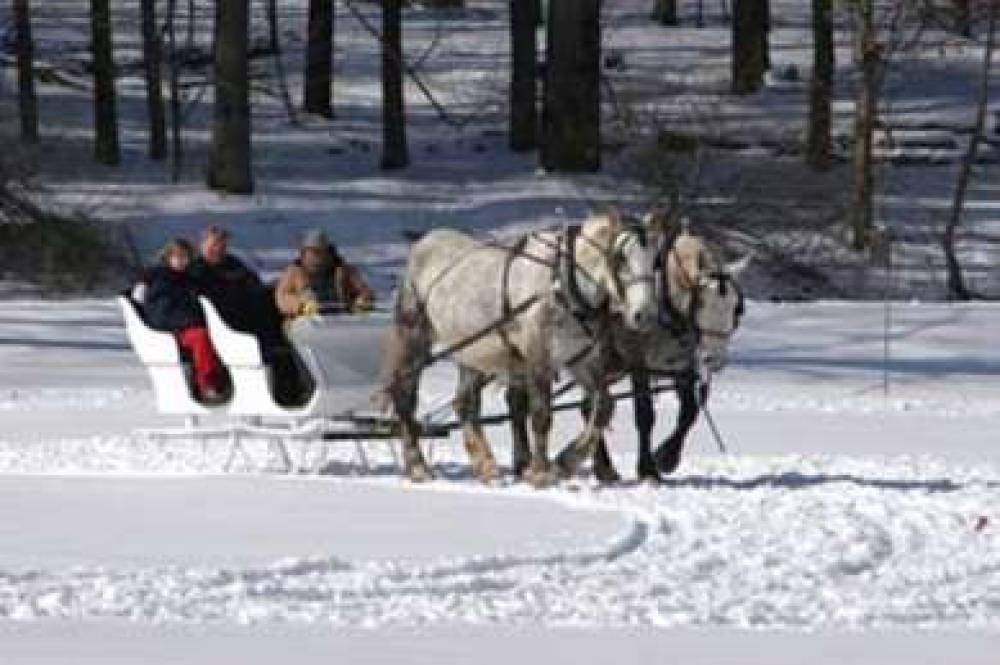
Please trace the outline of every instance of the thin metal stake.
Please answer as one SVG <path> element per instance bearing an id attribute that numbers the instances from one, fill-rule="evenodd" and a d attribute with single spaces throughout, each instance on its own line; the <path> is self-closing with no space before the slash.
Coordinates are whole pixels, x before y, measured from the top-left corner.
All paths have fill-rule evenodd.
<path id="1" fill-rule="evenodd" d="M 890 295 L 893 278 L 892 243 L 892 237 L 886 231 L 885 243 L 886 263 L 887 273 L 884 292 L 884 317 L 883 362 L 883 392 L 884 398 L 888 399 L 890 391 L 890 352 L 892 320 L 892 305 Z"/>
<path id="2" fill-rule="evenodd" d="M 701 400 L 701 391 L 696 388 L 696 394 L 700 410 L 704 413 L 706 422 L 707 422 L 721 454 L 728 454 L 728 449 L 706 403 Z"/>

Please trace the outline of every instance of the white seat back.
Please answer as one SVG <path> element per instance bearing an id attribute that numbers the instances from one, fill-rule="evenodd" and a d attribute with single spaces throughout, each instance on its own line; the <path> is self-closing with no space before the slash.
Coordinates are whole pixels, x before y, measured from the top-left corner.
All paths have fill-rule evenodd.
<path id="1" fill-rule="evenodd" d="M 118 300 L 123 314 L 127 336 L 134 350 L 147 370 L 152 383 L 157 409 L 160 413 L 172 415 L 206 415 L 219 410 L 206 407 L 194 399 L 185 372 L 179 348 L 173 334 L 152 329 L 144 321 L 133 303 L 126 296 L 119 296 Z"/>
<path id="2" fill-rule="evenodd" d="M 230 414 L 244 416 L 279 417 L 295 419 L 312 417 L 318 401 L 318 389 L 306 406 L 295 408 L 285 407 L 276 402 L 273 392 L 272 369 L 266 365 L 258 340 L 253 334 L 236 331 L 224 321 L 211 301 L 204 297 L 199 297 L 201 306 L 204 313 L 212 342 L 222 362 L 227 366 L 233 381 L 233 398 L 227 407 Z"/>

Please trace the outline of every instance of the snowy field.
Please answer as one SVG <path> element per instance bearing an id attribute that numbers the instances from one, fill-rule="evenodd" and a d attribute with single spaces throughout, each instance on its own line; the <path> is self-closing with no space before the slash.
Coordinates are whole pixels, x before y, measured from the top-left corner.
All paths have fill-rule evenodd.
<path id="1" fill-rule="evenodd" d="M 712 409 L 732 451 L 719 456 L 704 424 L 695 427 L 682 468 L 662 487 L 633 486 L 634 444 L 628 408 L 619 408 L 611 436 L 613 454 L 627 477 L 622 487 L 598 488 L 588 477 L 539 493 L 517 483 L 487 490 L 470 478 L 458 440 L 434 447 L 439 480 L 417 488 L 401 480 L 383 443 L 368 444 L 375 468 L 362 470 L 349 446 L 328 449 L 317 475 L 222 471 L 224 449 L 179 443 L 151 446 L 131 430 L 154 421 L 146 379 L 126 345 L 113 301 L 7 301 L 2 308 L 0 479 L 0 625 L 7 662 L 129 662 L 211 662 L 225 652 L 263 662 L 286 646 L 310 663 L 346 650 L 364 662 L 412 655 L 420 662 L 465 662 L 474 655 L 489 663 L 567 653 L 592 662 L 621 653 L 637 659 L 677 653 L 690 662 L 746 662 L 799 662 L 806 656 L 820 662 L 991 662 L 1000 643 L 1000 463 L 996 439 L 1000 416 L 995 390 L 1000 354 L 991 340 L 1000 323 L 1000 308 L 992 306 L 894 305 L 888 396 L 883 395 L 882 307 L 870 304 L 771 305 L 753 302 L 730 368 L 718 376 Z M 431 402 L 451 391 L 452 371 L 445 366 L 430 374 L 424 393 Z M 555 441 L 562 445 L 578 427 L 576 416 L 563 415 L 557 420 Z M 502 429 L 489 430 L 502 462 L 509 458 L 508 438 Z M 673 415 L 672 397 L 660 400 L 661 435 Z M 262 447 L 252 450 L 261 466 L 271 463 Z"/>

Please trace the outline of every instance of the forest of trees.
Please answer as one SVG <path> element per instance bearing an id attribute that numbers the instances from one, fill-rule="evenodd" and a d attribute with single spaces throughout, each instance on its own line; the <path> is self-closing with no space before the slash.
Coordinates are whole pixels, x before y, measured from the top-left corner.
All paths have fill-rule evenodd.
<path id="1" fill-rule="evenodd" d="M 600 0 L 509 0 L 511 66 L 508 97 L 509 145 L 515 151 L 537 150 L 540 165 L 551 172 L 595 171 L 601 167 L 603 73 Z M 835 66 L 834 13 L 848 16 L 854 29 L 856 74 L 851 199 L 847 223 L 855 249 L 870 247 L 873 230 L 873 136 L 878 118 L 881 80 L 896 37 L 876 17 L 876 0 L 810 0 L 813 32 L 811 70 L 802 154 L 805 163 L 819 173 L 831 167 L 834 158 L 831 146 L 831 109 Z M 237 195 L 254 191 L 250 65 L 251 0 L 216 0 L 214 40 L 211 58 L 214 108 L 210 157 L 205 167 L 208 187 Z M 179 9 L 177 0 L 140 0 L 143 67 L 148 109 L 148 154 L 154 161 L 172 157 L 175 178 L 180 170 L 182 121 L 178 85 L 180 62 L 175 24 Z M 381 168 L 394 169 L 409 166 L 405 89 L 410 82 L 420 84 L 402 48 L 408 0 L 379 0 L 381 23 L 367 25 L 381 52 L 382 138 Z M 116 96 L 116 68 L 112 30 L 115 4 L 109 0 L 90 0 L 90 37 L 93 84 L 93 154 L 97 162 L 113 166 L 121 162 Z M 760 91 L 770 64 L 771 0 L 733 0 L 720 2 L 731 25 L 731 94 L 746 95 Z M 338 5 L 358 14 L 353 0 L 308 0 L 301 111 L 328 119 L 337 113 L 333 96 L 335 20 Z M 21 138 L 35 144 L 46 123 L 37 110 L 31 9 L 42 0 L 12 0 L 17 63 Z M 996 0 L 920 0 L 924 6 L 938 12 L 956 33 L 967 35 L 987 11 L 991 41 Z M 649 19 L 663 25 L 662 40 L 669 44 L 672 27 L 692 18 L 680 15 L 682 4 L 673 0 L 649 0 Z M 267 1 L 272 53 L 280 57 L 280 33 L 275 0 Z M 420 5 L 446 7 L 462 6 L 462 0 L 432 0 Z M 705 2 L 699 0 L 693 21 L 702 25 Z M 292 93 L 283 91 L 290 114 L 294 116 Z"/>

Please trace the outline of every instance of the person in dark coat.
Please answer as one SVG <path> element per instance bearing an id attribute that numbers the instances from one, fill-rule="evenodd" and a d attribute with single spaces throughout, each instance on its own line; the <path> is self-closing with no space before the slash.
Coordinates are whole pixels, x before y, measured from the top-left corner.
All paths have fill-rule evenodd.
<path id="1" fill-rule="evenodd" d="M 193 260 L 190 271 L 197 291 L 211 301 L 227 324 L 236 330 L 253 334 L 257 337 L 264 359 L 274 370 L 276 398 L 283 403 L 298 403 L 305 390 L 293 359 L 293 352 L 282 328 L 282 318 L 275 304 L 272 290 L 265 285 L 257 274 L 239 259 L 228 252 L 229 233 L 224 229 L 214 225 L 206 228 L 201 237 L 200 254 Z"/>
<path id="2" fill-rule="evenodd" d="M 259 276 L 239 259 L 228 252 L 229 233 L 218 226 L 210 226 L 203 232 L 200 245 L 200 254 L 192 262 L 190 271 L 198 292 L 210 300 L 224 320 L 237 331 L 254 333 L 265 347 L 283 344 L 280 327 L 281 321 L 268 288 L 264 285 Z"/>
<path id="3" fill-rule="evenodd" d="M 189 275 L 188 270 L 193 252 L 192 245 L 183 239 L 176 239 L 166 245 L 161 252 L 159 265 L 152 268 L 145 274 L 146 286 L 144 300 L 145 318 L 150 327 L 174 334 L 180 346 L 192 356 L 198 399 L 208 402 L 222 401 L 224 376 L 222 367 L 213 347 L 194 290 L 194 284 Z"/>

